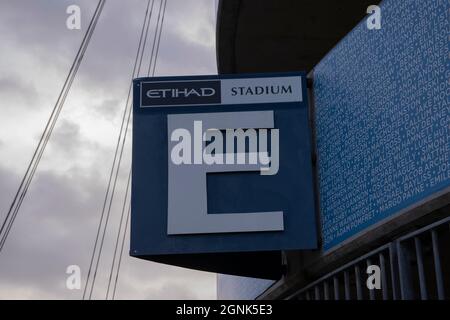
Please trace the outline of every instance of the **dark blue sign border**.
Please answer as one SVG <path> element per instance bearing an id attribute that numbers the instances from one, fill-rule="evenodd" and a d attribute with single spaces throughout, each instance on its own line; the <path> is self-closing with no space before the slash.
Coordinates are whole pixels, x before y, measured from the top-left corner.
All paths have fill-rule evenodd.
<path id="1" fill-rule="evenodd" d="M 133 105 L 133 160 L 131 242 L 130 255 L 146 259 L 211 271 L 253 276 L 273 277 L 280 274 L 280 250 L 309 249 L 317 249 L 317 230 L 314 205 L 309 116 L 305 73 L 290 73 L 207 76 L 138 78 L 133 81 L 134 100 Z M 269 198 L 277 193 L 279 203 L 284 203 L 285 230 L 281 232 L 259 232 L 220 234 L 184 235 L 167 236 L 167 114 L 188 113 L 251 111 L 256 110 L 275 110 L 275 127 L 280 129 L 280 170 L 276 176 L 254 176 L 249 179 L 256 183 L 266 185 L 269 192 L 261 202 L 266 205 Z M 303 101 L 299 102 L 235 105 L 180 106 L 172 107 L 141 108 L 140 83 L 147 82 L 230 79 L 240 78 L 279 77 L 285 76 L 301 76 Z M 244 272 L 241 267 L 232 266 L 228 257 L 238 257 L 250 265 L 266 260 L 267 268 L 259 265 L 260 270 L 249 269 Z M 239 183 L 239 179 L 249 180 L 248 175 L 235 178 L 231 183 Z M 277 185 L 277 190 L 270 190 L 270 185 Z M 220 199 L 216 199 L 215 203 L 220 203 Z M 198 259 L 200 255 L 206 259 Z"/>

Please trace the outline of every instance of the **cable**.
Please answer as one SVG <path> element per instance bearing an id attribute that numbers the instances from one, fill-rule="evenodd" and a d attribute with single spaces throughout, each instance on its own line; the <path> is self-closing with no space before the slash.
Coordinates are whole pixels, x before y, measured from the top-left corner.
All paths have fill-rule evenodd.
<path id="1" fill-rule="evenodd" d="M 131 203 L 130 203 L 128 211 L 126 220 L 125 227 L 121 243 L 121 248 L 119 256 L 119 260 L 117 268 L 116 275 L 113 287 L 113 293 L 112 298 L 114 301 L 119 276 L 123 252 L 124 245 L 128 228 L 128 223 L 130 215 L 131 209 Z M 123 219 L 123 215 L 127 197 L 126 195 L 125 197 L 122 210 L 122 214 L 121 219 L 119 225 L 119 232 L 117 236 L 115 249 L 114 254 L 113 263 L 112 263 L 106 298 L 108 297 L 111 279 L 113 271 L 114 263 L 116 256 L 118 241 L 119 236 Z M 167 0 L 165 0 L 160 30 L 158 39 L 157 48 L 155 55 L 153 71 L 151 76 L 154 76 L 155 70 L 155 66 L 157 61 L 160 43 L 160 39 L 163 25 Z M 130 170 L 129 177 L 127 183 L 126 194 L 127 196 L 129 190 L 132 171 Z M 157 28 L 155 31 L 154 44 L 156 38 Z M 149 71 L 150 69 L 151 61 L 149 65 Z M 154 57 L 152 56 L 149 58 L 151 59 Z"/>
<path id="2" fill-rule="evenodd" d="M 155 57 L 159 56 L 158 55 L 159 48 L 163 25 L 165 13 L 166 8 L 167 0 L 165 0 L 164 5 L 163 13 L 160 28 L 159 35 L 158 39 L 157 48 L 155 55 Z M 156 64 L 156 58 L 155 59 L 155 63 L 154 61 L 153 67 L 152 76 L 154 76 Z"/>
<path id="3" fill-rule="evenodd" d="M 85 52 L 90 39 L 103 6 L 102 0 L 100 0 L 82 42 L 69 72 L 67 76 L 62 89 L 41 137 L 37 147 L 34 153 L 31 161 L 24 176 L 17 192 L 0 230 L 0 233 L 6 230 L 2 237 L 0 251 L 3 246 L 10 229 L 30 184 L 43 153 L 46 145 L 49 139 L 66 97 Z M 13 215 L 7 227 L 5 228 L 7 221 L 11 214 L 12 211 Z M 18 195 L 20 194 L 18 202 L 16 202 Z M 31 174 L 28 175 L 31 167 Z M 25 181 L 25 188 L 23 186 Z"/>
<path id="4" fill-rule="evenodd" d="M 114 267 L 117 255 L 117 251 L 118 247 L 123 223 L 123 219 L 125 214 L 125 207 L 130 185 L 131 175 L 131 168 L 130 170 L 124 200 L 119 225 L 119 227 L 115 244 L 114 252 L 112 261 L 111 266 L 106 294 L 105 299 L 108 298 L 112 280 L 112 276 L 114 271 Z M 145 32 L 144 41 L 144 48 L 148 37 L 148 32 L 151 20 L 153 9 L 154 4 L 154 0 L 153 0 L 151 8 L 149 21 Z M 152 48 L 154 49 L 157 30 L 156 28 Z M 140 60 L 138 69 L 140 70 L 140 68 L 144 54 L 142 54 Z M 163 5 L 160 5 L 160 9 L 161 7 Z M 160 11 L 159 14 L 160 16 Z"/>
<path id="5" fill-rule="evenodd" d="M 128 193 L 131 177 L 131 170 L 130 168 L 130 173 L 128 178 L 124 201 L 121 215 L 119 224 L 119 228 L 116 240 L 113 257 L 110 274 L 109 277 L 107 290 L 105 299 L 107 299 L 109 295 L 110 287 L 111 284 L 113 271 L 117 253 L 118 246 L 123 220 L 125 213 L 125 207 L 128 195 Z M 152 0 L 152 3 L 149 16 L 144 38 L 144 42 L 143 47 L 145 48 L 146 43 L 150 24 L 155 0 Z M 139 65 L 139 70 L 141 65 L 144 54 L 141 54 Z"/>
<path id="6" fill-rule="evenodd" d="M 130 84 L 126 103 L 119 135 L 117 142 L 113 164 L 111 170 L 107 189 L 105 197 L 100 220 L 95 241 L 85 286 L 83 294 L 83 299 L 85 299 L 95 257 L 95 253 L 97 252 L 97 247 L 100 236 L 100 232 L 105 214 L 106 206 L 110 192 L 111 183 L 114 173 L 114 169 L 116 168 L 114 181 L 105 222 L 101 239 L 100 246 L 96 261 L 91 285 L 89 295 L 89 299 L 91 299 L 94 287 L 100 259 L 103 248 L 104 240 L 109 219 L 112 202 L 114 196 L 117 179 L 122 157 L 130 120 L 132 108 L 129 108 L 129 100 L 131 94 L 132 84 Z M 145 49 L 142 45 L 143 36 L 149 14 L 150 0 L 148 0 L 144 20 L 141 31 L 139 41 L 138 48 L 135 59 L 132 75 L 132 79 L 139 74 L 142 59 L 140 59 L 138 67 L 139 54 L 143 55 Z M 116 162 L 120 146 L 121 148 L 118 163 L 117 167 Z M 125 130 L 123 130 L 125 122 L 127 118 Z M 119 144 L 122 140 L 122 145 Z M 123 135 L 123 141 L 122 138 L 122 133 Z"/>
<path id="7" fill-rule="evenodd" d="M 155 46 L 160 22 L 161 10 L 163 6 L 163 1 L 165 0 L 161 0 L 159 8 L 157 21 L 155 29 L 155 34 L 153 40 L 152 48 L 150 56 L 149 66 L 148 67 L 147 76 L 149 76 L 152 64 L 154 53 Z"/>
<path id="8" fill-rule="evenodd" d="M 144 38 L 144 42 L 143 47 L 145 48 L 148 36 L 149 27 L 151 22 L 151 19 L 153 11 L 154 4 L 155 0 L 152 0 L 152 3 L 149 17 L 148 22 L 146 29 Z M 140 58 L 139 65 L 139 66 L 138 70 L 140 70 L 142 62 L 143 56 L 144 58 L 144 53 L 142 53 Z"/>
<path id="9" fill-rule="evenodd" d="M 113 276 L 115 262 L 117 258 L 117 251 L 119 243 L 120 236 L 122 228 L 125 211 L 125 207 L 129 189 L 131 176 L 131 170 L 130 168 L 129 178 L 126 189 L 125 194 L 121 216 L 119 224 L 119 227 L 115 245 L 113 257 L 111 265 L 109 278 L 107 290 L 105 298 L 107 299 L 109 295 L 112 279 L 112 274 Z M 154 38 L 153 36 L 152 52 L 150 56 L 152 58 L 158 31 L 158 27 L 156 26 Z M 144 38 L 144 47 L 147 40 L 149 27 L 150 23 L 149 19 L 146 30 Z M 162 2 L 161 1 L 158 17 L 157 26 L 159 23 L 159 19 L 161 15 Z M 151 19 L 154 4 L 154 0 L 153 0 L 150 15 L 150 19 Z M 142 53 L 141 57 L 138 70 L 140 70 L 141 63 L 144 55 Z"/>
<path id="10" fill-rule="evenodd" d="M 103 250 L 103 246 L 110 215 L 115 192 L 117 183 L 118 176 L 123 156 L 123 153 L 127 137 L 131 117 L 132 109 L 131 104 L 128 110 L 128 115 L 125 129 L 120 152 L 118 164 L 116 168 L 115 176 L 113 186 L 106 217 L 106 221 L 103 230 L 102 235 L 99 252 L 97 258 L 96 265 L 90 292 L 89 299 L 91 299 L 92 294 L 96 278 L 96 276 L 101 256 Z M 141 67 L 142 62 L 142 58 L 145 52 L 146 38 L 147 35 L 152 13 L 152 9 L 149 16 L 143 43 L 139 64 L 137 70 L 137 75 L 139 75 Z M 152 7 L 153 10 L 153 4 Z"/>
<path id="11" fill-rule="evenodd" d="M 84 290 L 83 295 L 83 299 L 85 299 L 88 286 L 96 251 L 101 229 L 102 224 L 104 217 L 105 211 L 110 189 L 112 179 L 116 162 L 124 125 L 126 117 L 129 100 L 131 92 L 132 84 L 130 84 L 122 120 L 119 136 L 117 141 L 113 163 L 110 174 L 106 193 L 102 209 L 101 217 L 99 223 L 98 227 L 95 241 L 90 262 L 88 273 Z M 149 0 L 147 6 L 140 36 L 132 73 L 131 78 L 134 78 L 135 74 L 142 43 L 142 39 L 145 26 L 147 20 L 149 4 Z M 92 284 L 91 292 L 90 297 L 92 293 L 93 284 Z"/>
<path id="12" fill-rule="evenodd" d="M 113 293 L 112 300 L 116 299 L 115 298 L 116 291 L 119 275 L 123 253 L 124 245 L 127 232 L 131 209 L 131 205 L 130 203 L 128 210 L 125 226 L 124 233 L 122 239 L 121 246 L 121 250 L 119 256 L 119 260 L 118 264 L 117 269 L 115 280 L 113 288 Z"/>
<path id="13" fill-rule="evenodd" d="M 90 22 L 74 60 L 52 111 L 29 164 L 26 171 L 0 229 L 0 253 L 3 248 L 13 224 L 33 178 L 54 128 L 76 74 L 81 63 L 104 6 L 106 0 L 99 0 L 96 8 Z"/>
<path id="14" fill-rule="evenodd" d="M 115 262 L 117 254 L 117 251 L 119 243 L 123 220 L 125 214 L 125 210 L 128 196 L 131 178 L 131 168 L 129 174 L 125 193 L 125 197 L 123 203 L 121 215 L 119 225 L 119 227 L 116 239 L 113 257 L 108 283 L 106 295 L 105 299 L 108 299 L 114 268 Z M 126 225 L 125 228 L 124 232 L 126 233 Z M 128 221 L 128 216 L 127 219 Z M 123 242 L 122 245 L 123 247 Z"/>

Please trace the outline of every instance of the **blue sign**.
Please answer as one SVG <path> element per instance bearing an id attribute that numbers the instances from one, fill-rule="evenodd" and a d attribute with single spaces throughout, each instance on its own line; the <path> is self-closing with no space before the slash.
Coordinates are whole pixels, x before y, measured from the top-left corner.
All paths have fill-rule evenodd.
<path id="1" fill-rule="evenodd" d="M 363 233 L 375 224 L 387 222 L 391 217 L 421 202 L 450 190 L 450 136 L 449 132 L 450 116 L 450 91 L 449 86 L 450 70 L 448 30 L 450 30 L 450 1 L 386 1 L 381 4 L 381 30 L 368 30 L 365 19 L 329 53 L 314 69 L 315 118 L 317 138 L 320 204 L 324 249 L 329 250 Z"/>
<path id="2" fill-rule="evenodd" d="M 131 239 L 131 256 L 167 262 L 163 257 L 196 254 L 237 253 L 274 252 L 285 250 L 317 248 L 316 225 L 312 181 L 310 133 L 305 75 L 301 73 L 231 76 L 207 76 L 140 78 L 134 80 Z M 195 267 L 195 259 L 190 259 L 190 265 Z M 182 265 L 179 260 L 167 263 Z M 218 265 L 214 270 L 221 270 Z"/>

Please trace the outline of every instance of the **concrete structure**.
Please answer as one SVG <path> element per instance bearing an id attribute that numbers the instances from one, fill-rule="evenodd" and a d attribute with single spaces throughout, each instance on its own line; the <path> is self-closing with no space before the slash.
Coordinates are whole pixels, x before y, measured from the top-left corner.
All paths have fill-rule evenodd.
<path id="1" fill-rule="evenodd" d="M 288 0 L 277 1 L 269 0 L 252 1 L 243 0 L 228 0 L 219 2 L 218 17 L 216 39 L 218 70 L 220 74 L 234 73 L 301 71 L 310 71 L 336 43 L 346 35 L 366 14 L 366 7 L 378 1 L 368 0 L 340 1 Z"/>
<path id="2" fill-rule="evenodd" d="M 384 280 L 387 289 L 380 298 L 426 298 L 427 286 L 438 293 L 427 295 L 436 298 L 449 298 L 450 273 L 442 274 L 439 268 L 450 260 L 448 256 L 439 256 L 439 247 L 442 253 L 443 240 L 448 238 L 448 222 L 450 197 L 448 188 L 431 198 L 405 210 L 387 223 L 376 225 L 362 236 L 354 238 L 337 249 L 326 253 L 322 251 L 283 252 L 282 263 L 285 271 L 282 277 L 261 294 L 261 287 L 255 284 L 255 280 L 249 280 L 252 287 L 257 288 L 260 292 L 252 292 L 262 299 L 297 298 L 308 299 L 327 299 L 333 286 L 335 299 L 340 295 L 349 298 L 375 298 L 375 294 L 363 296 L 359 275 L 365 272 L 362 267 L 377 258 L 378 263 L 389 270 L 389 278 Z M 311 71 L 337 43 L 355 27 L 366 15 L 366 8 L 378 1 L 330 1 L 325 3 L 317 1 L 274 1 L 227 0 L 219 2 L 217 29 L 217 56 L 219 73 L 250 73 L 254 72 Z M 245 284 L 241 278 L 221 277 L 218 286 L 220 291 L 223 282 L 229 281 L 241 286 Z M 228 295 L 219 293 L 219 298 L 232 298 L 232 291 L 227 283 L 226 288 Z M 418 271 L 410 269 L 407 262 L 417 267 Z M 428 249 L 422 257 L 422 250 L 426 245 Z M 314 104 L 310 110 L 314 114 Z M 420 242 L 425 236 L 425 243 Z M 265 282 L 267 288 L 271 283 Z M 311 88 L 313 78 L 311 74 Z"/>

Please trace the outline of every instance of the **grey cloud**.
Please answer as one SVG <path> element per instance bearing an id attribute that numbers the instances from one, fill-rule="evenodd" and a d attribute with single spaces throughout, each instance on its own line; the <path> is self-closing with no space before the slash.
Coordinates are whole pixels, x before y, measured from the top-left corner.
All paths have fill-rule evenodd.
<path id="1" fill-rule="evenodd" d="M 0 255 L 0 298 L 51 298 L 80 299 L 81 291 L 65 289 L 66 266 L 77 263 L 82 269 L 83 281 L 86 275 L 106 188 L 107 178 L 112 161 L 113 151 L 111 147 L 99 145 L 83 136 L 79 123 L 63 115 L 54 131 L 43 159 L 12 229 L 4 250 Z M 0 32 L 10 47 L 7 51 L 0 50 L 0 60 L 16 62 L 14 53 L 29 52 L 28 62 L 37 65 L 29 73 L 39 72 L 40 68 L 53 68 L 58 74 L 58 78 L 43 81 L 42 85 L 28 86 L 26 74 L 20 74 L 6 63 L 0 83 L 2 110 L 4 101 L 18 102 L 25 98 L 20 95 L 20 83 L 30 88 L 33 101 L 54 102 L 85 30 L 72 31 L 65 28 L 65 8 L 70 4 L 79 4 L 82 10 L 82 23 L 88 23 L 96 2 L 87 0 L 41 1 L 19 1 L 0 2 Z M 76 106 L 79 102 L 72 98 L 81 97 L 93 104 L 82 108 L 85 116 L 100 117 L 116 124 L 125 102 L 146 1 L 142 0 L 122 1 L 108 1 L 68 98 Z M 130 258 L 125 251 L 118 292 L 118 298 L 213 298 L 215 289 L 213 275 Z M 201 6 L 209 5 L 209 1 L 169 1 L 158 61 L 157 74 L 213 73 L 215 69 L 215 55 L 212 48 L 194 43 L 175 30 L 176 21 L 188 12 L 202 12 Z M 117 188 L 97 280 L 96 299 L 104 297 L 121 210 L 129 162 L 129 154 L 127 154 Z M 22 177 L 3 166 L 0 160 L 0 218 L 4 216 Z M 89 155 L 82 166 L 73 160 L 80 151 Z M 8 145 L 0 142 L 1 159 L 8 156 Z M 42 97 L 42 89 L 54 90 L 54 98 Z M 65 171 L 57 170 L 58 160 L 67 163 Z M 0 124 L 10 118 L 0 116 Z M 118 127 L 110 139 L 116 140 Z M 151 37 L 147 43 L 147 50 L 151 49 Z M 30 134 L 24 127 L 20 134 Z M 148 62 L 148 50 L 143 67 Z M 11 110 L 17 114 L 24 110 Z"/>
<path id="2" fill-rule="evenodd" d="M 191 289 L 184 286 L 180 286 L 178 283 L 170 282 L 165 284 L 155 292 L 150 293 L 147 297 L 149 299 L 163 300 L 164 299 L 172 299 L 176 296 L 176 299 L 184 300 L 189 299 L 199 299 L 196 295 Z"/>
<path id="3" fill-rule="evenodd" d="M 5 267 L 9 269 L 9 274 L 16 283 L 25 280 L 43 281 L 46 276 L 51 277 L 51 270 L 60 261 L 80 254 L 78 247 L 90 247 L 91 237 L 97 220 L 100 201 L 104 188 L 103 184 L 93 172 L 90 177 L 78 176 L 65 176 L 39 170 L 31 185 L 10 234 L 0 261 L 0 276 L 5 277 Z M 9 180 L 18 180 L 18 176 L 14 178 L 2 168 L 0 174 L 0 188 L 10 190 L 12 185 L 4 186 Z M 13 195 L 9 192 L 0 194 L 0 202 L 9 204 Z M 40 271 L 38 276 L 33 272 Z M 27 278 L 30 274 L 33 278 Z"/>
<path id="4" fill-rule="evenodd" d="M 80 131 L 80 127 L 76 123 L 69 121 L 63 118 L 59 123 L 52 137 L 52 147 L 56 148 L 63 151 L 67 155 L 73 154 L 77 148 L 84 147 L 83 142 L 81 138 Z"/>
<path id="5" fill-rule="evenodd" d="M 169 75 L 192 74 L 214 74 L 215 69 L 215 57 L 211 55 L 211 50 L 212 49 L 190 43 L 185 40 L 178 34 L 169 29 L 165 33 L 165 40 L 167 41 L 161 43 L 159 61 L 156 69 L 161 72 L 161 70 L 169 70 L 165 72 Z M 187 56 L 183 66 L 181 68 L 177 65 L 173 65 L 173 61 L 178 61 L 182 59 L 180 56 L 180 52 L 189 52 L 189 56 Z"/>
<path id="6" fill-rule="evenodd" d="M 146 1 L 134 0 L 125 2 L 121 1 L 107 1 L 97 27 L 73 85 L 74 89 L 80 88 L 97 96 L 109 96 L 113 93 L 126 96 L 129 85 L 143 17 L 145 11 Z M 87 25 L 94 8 L 92 1 L 59 1 L 55 6 L 54 2 L 38 1 L 19 1 L 15 6 L 12 1 L 2 4 L 5 10 L 0 15 L 3 21 L 0 25 L 2 33 L 11 33 L 11 25 L 16 25 L 14 35 L 9 35 L 13 40 L 22 39 L 15 44 L 20 51 L 28 51 L 33 48 L 35 63 L 51 65 L 65 75 L 68 71 L 84 31 L 68 30 L 65 26 L 66 13 L 65 8 L 70 4 L 77 4 L 81 6 L 83 23 Z M 176 23 L 183 18 L 184 12 L 191 10 L 197 13 L 197 8 L 210 4 L 204 1 L 180 1 L 168 3 L 157 66 L 157 74 L 162 75 L 215 73 L 215 55 L 211 53 L 211 48 L 191 42 L 178 31 L 174 30 Z M 153 39 L 154 24 L 157 17 L 158 1 L 155 1 L 153 17 L 140 74 L 146 74 Z M 61 86 L 62 82 L 55 85 L 55 97 Z M 9 74 L 15 72 L 10 69 Z"/>
<path id="7" fill-rule="evenodd" d="M 72 52 L 72 48 L 68 46 L 73 38 L 77 39 L 81 39 L 83 30 L 69 30 L 66 26 L 66 20 L 68 16 L 65 9 L 70 5 L 74 4 L 80 6 L 82 13 L 82 21 L 88 21 L 89 17 L 93 12 L 95 6 L 95 2 L 84 0 L 37 1 L 28 1 L 21 0 L 17 1 L 2 1 L 0 8 L 2 22 L 0 25 L 0 31 L 8 37 L 17 43 L 27 47 L 27 50 L 35 51 L 39 54 L 41 50 L 51 50 L 56 54 L 47 58 L 52 59 L 56 58 L 61 54 Z"/>
<path id="8" fill-rule="evenodd" d="M 109 99 L 107 98 L 100 103 L 96 105 L 95 104 L 92 108 L 96 115 L 104 118 L 107 120 L 111 121 L 116 118 L 119 112 L 119 108 L 123 108 L 125 102 L 119 99 Z"/>
<path id="9" fill-rule="evenodd" d="M 94 171 L 87 174 L 77 174 L 77 170 L 68 175 L 60 175 L 45 171 L 40 171 L 35 178 L 17 218 L 0 260 L 0 298 L 11 298 L 10 293 L 5 289 L 9 286 L 16 288 L 20 292 L 33 291 L 33 298 L 52 298 L 79 299 L 81 292 L 76 290 L 72 291 L 65 288 L 64 284 L 67 276 L 65 272 L 68 265 L 75 264 L 81 266 L 83 278 L 86 276 L 88 265 L 105 190 L 105 181 Z M 183 289 L 186 279 L 191 279 L 187 284 L 194 287 L 206 277 L 201 273 L 130 258 L 125 251 L 117 298 L 159 298 L 192 299 L 200 297 L 194 290 Z M 123 193 L 119 191 L 111 215 L 110 227 L 105 240 L 105 246 L 99 270 L 94 297 L 99 298 L 104 297 L 112 256 L 112 252 Z M 8 203 L 11 199 L 11 181 L 18 179 L 0 167 L 0 191 L 8 188 L 9 192 L 0 194 L 0 203 Z M 158 282 L 162 284 L 157 287 L 143 286 L 145 278 L 147 283 Z M 205 296 L 212 298 L 213 287 L 209 296 Z"/>
<path id="10" fill-rule="evenodd" d="M 5 217 L 7 209 L 9 208 L 10 202 L 12 199 L 14 194 L 15 188 L 19 186 L 20 181 L 19 177 L 12 173 L 4 169 L 0 165 L 0 217 L 2 222 Z"/>
<path id="11" fill-rule="evenodd" d="M 109 8 L 105 6 L 106 15 L 103 20 L 99 20 L 99 25 L 93 38 L 93 42 L 87 52 L 84 64 L 80 70 L 80 78 L 87 86 L 105 94 L 118 88 L 125 93 L 130 83 L 132 69 L 138 43 L 142 20 L 145 11 L 146 1 L 142 1 L 127 7 L 125 12 L 123 3 L 115 2 L 108 3 Z M 184 19 L 178 12 L 184 12 L 194 6 L 203 6 L 209 2 L 191 1 L 181 1 L 177 2 L 169 2 L 167 9 L 158 57 L 157 68 L 157 75 L 163 75 L 174 74 L 175 70 L 180 74 L 189 74 L 195 69 L 195 73 L 204 73 L 208 70 L 215 70 L 215 55 L 211 53 L 211 49 L 188 41 L 182 34 L 173 30 L 177 19 Z M 144 56 L 141 67 L 141 75 L 145 75 L 147 71 L 152 47 L 153 35 L 157 15 L 158 1 L 155 1 L 155 5 Z M 115 18 L 120 15 L 125 16 L 119 20 Z M 175 17 L 170 16 L 176 13 Z M 135 22 L 130 25 L 130 21 Z"/>
<path id="12" fill-rule="evenodd" d="M 96 143 L 83 137 L 81 134 L 79 124 L 67 119 L 62 118 L 58 122 L 58 123 L 53 132 L 48 146 L 52 149 L 47 152 L 58 152 L 62 156 L 67 157 L 68 161 L 72 158 L 78 153 L 85 152 L 83 153 L 90 152 L 100 153 L 103 151 L 105 152 L 106 150 L 102 150 L 102 147 Z"/>
<path id="13" fill-rule="evenodd" d="M 10 77 L 0 77 L 0 96 L 1 106 L 3 110 L 17 109 L 17 107 L 22 105 L 29 106 L 34 108 L 39 107 L 39 102 L 40 98 L 37 90 L 35 86 L 26 79 L 22 79 L 15 76 Z"/>
<path id="14" fill-rule="evenodd" d="M 0 297 L 8 299 L 8 292 L 1 290 L 5 284 L 18 287 L 29 288 L 45 291 L 48 296 L 54 298 L 80 298 L 80 292 L 67 290 L 64 286 L 66 276 L 65 271 L 68 265 L 75 264 L 80 265 L 83 271 L 87 271 L 88 261 L 92 247 L 104 192 L 104 181 L 100 181 L 94 172 L 89 178 L 78 176 L 60 176 L 47 172 L 40 172 L 36 177 L 23 204 L 7 242 L 0 262 Z M 2 203 L 11 200 L 0 195 Z M 0 177 L 5 175 L 2 171 Z M 0 179 L 1 183 L 6 180 Z"/>

